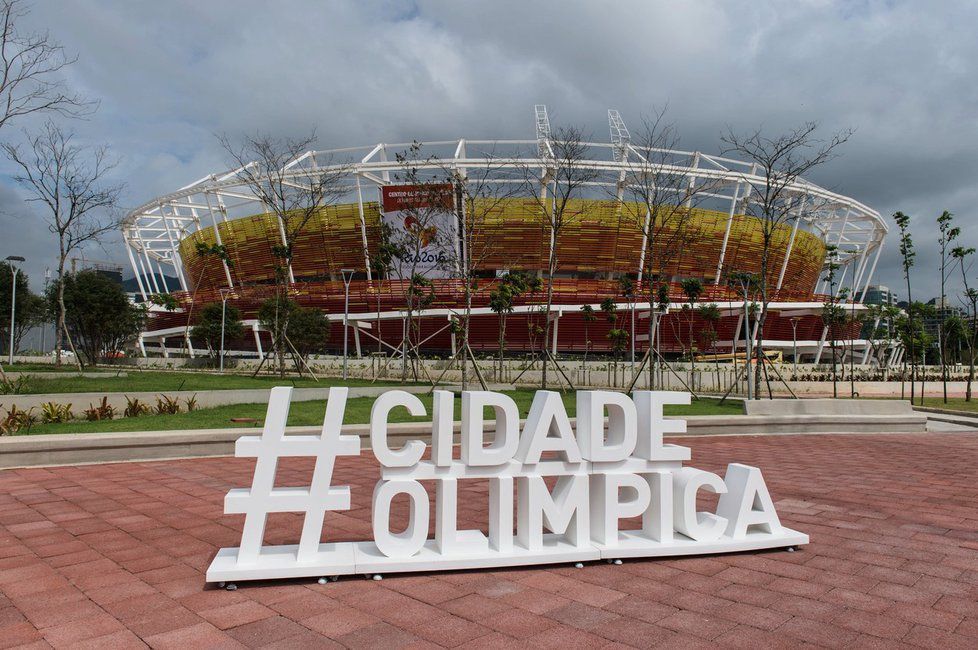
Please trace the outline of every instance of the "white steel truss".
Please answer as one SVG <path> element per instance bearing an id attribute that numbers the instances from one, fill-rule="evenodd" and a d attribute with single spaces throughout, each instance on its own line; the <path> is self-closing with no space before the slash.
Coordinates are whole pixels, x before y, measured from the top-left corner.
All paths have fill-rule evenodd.
<path id="1" fill-rule="evenodd" d="M 300 185 L 308 179 L 327 173 L 341 173 L 349 203 L 357 203 L 362 216 L 364 203 L 377 198 L 381 186 L 397 181 L 410 168 L 434 175 L 450 170 L 460 179 L 468 178 L 470 169 L 479 171 L 483 179 L 502 184 L 525 182 L 526 169 L 539 169 L 543 183 L 553 162 L 552 136 L 546 106 L 535 105 L 536 140 L 473 140 L 468 138 L 423 143 L 418 157 L 407 162 L 388 153 L 408 150 L 413 143 L 379 143 L 371 146 L 306 152 L 285 165 L 281 172 L 288 182 Z M 193 233 L 236 218 L 263 213 L 265 209 L 250 189 L 243 171 L 256 163 L 244 167 L 211 174 L 175 191 L 156 198 L 130 211 L 122 222 L 123 239 L 130 251 L 128 257 L 144 294 L 158 290 L 155 274 L 168 265 L 184 290 L 189 289 L 179 254 L 179 243 Z M 646 149 L 632 143 L 619 111 L 608 110 L 611 143 L 587 143 L 588 158 L 577 163 L 596 172 L 596 180 L 588 184 L 598 193 L 619 195 L 653 153 L 667 164 L 657 164 L 657 172 L 683 177 L 691 183 L 710 183 L 708 196 L 730 215 L 747 212 L 754 202 L 752 189 L 765 184 L 754 165 L 728 158 L 691 151 Z M 840 263 L 848 267 L 856 291 L 870 283 L 888 227 L 878 212 L 860 202 L 799 178 L 783 194 L 794 205 L 792 226 L 799 224 L 837 248 Z M 722 251 L 718 275 L 724 263 Z"/>

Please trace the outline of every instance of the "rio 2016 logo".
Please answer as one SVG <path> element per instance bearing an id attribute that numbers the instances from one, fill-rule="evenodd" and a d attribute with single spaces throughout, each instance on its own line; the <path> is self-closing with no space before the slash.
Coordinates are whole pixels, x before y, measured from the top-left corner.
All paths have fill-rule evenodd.
<path id="1" fill-rule="evenodd" d="M 403 224 L 406 231 L 418 239 L 422 248 L 426 247 L 434 241 L 437 235 L 438 229 L 434 226 L 425 227 L 421 223 L 415 216 L 410 215 L 404 218 Z"/>

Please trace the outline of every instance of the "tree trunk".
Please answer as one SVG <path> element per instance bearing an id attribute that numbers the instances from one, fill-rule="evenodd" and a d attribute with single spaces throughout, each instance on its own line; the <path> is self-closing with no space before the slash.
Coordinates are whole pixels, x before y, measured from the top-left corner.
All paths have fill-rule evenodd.
<path id="1" fill-rule="evenodd" d="M 58 271 L 57 303 L 56 325 L 55 338 L 55 363 L 56 367 L 62 367 L 63 335 L 65 328 L 64 282 L 64 269 L 65 257 L 63 249 L 59 259 Z"/>
<path id="2" fill-rule="evenodd" d="M 551 322 L 550 316 L 553 299 L 553 281 L 555 273 L 555 257 L 548 267 L 548 282 L 543 343 L 543 353 L 542 358 L 543 362 L 541 388 L 546 391 L 548 382 L 549 340 L 550 342 Z"/>
<path id="3" fill-rule="evenodd" d="M 969 369 L 966 387 L 966 402 L 970 402 L 972 397 L 972 384 L 975 372 L 974 352 L 972 349 L 969 353 Z"/>
<path id="4" fill-rule="evenodd" d="M 763 333 L 767 315 L 766 296 L 764 296 L 764 304 L 762 308 L 760 316 L 757 322 L 757 338 L 754 344 L 755 348 L 754 352 L 756 366 L 754 370 L 754 399 L 759 399 L 763 370 L 764 355 L 763 352 Z"/>
<path id="5" fill-rule="evenodd" d="M 499 319 L 498 355 L 499 365 L 499 371 L 498 380 L 503 382 L 504 364 L 505 332 L 506 328 L 506 315 L 500 310 Z"/>
<path id="6" fill-rule="evenodd" d="M 468 376 L 468 345 L 472 304 L 471 279 L 466 279 L 466 294 L 465 321 L 462 330 L 462 344 L 461 348 L 462 352 L 462 391 L 467 390 Z"/>

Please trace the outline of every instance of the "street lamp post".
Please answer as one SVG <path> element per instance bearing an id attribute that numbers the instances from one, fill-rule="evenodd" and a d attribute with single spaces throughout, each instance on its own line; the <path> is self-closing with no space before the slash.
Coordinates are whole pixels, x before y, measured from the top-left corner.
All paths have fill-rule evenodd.
<path id="1" fill-rule="evenodd" d="M 349 305 L 349 294 L 350 284 L 353 278 L 355 271 L 354 269 L 341 269 L 342 278 L 344 283 L 344 290 L 345 296 L 344 307 L 343 330 L 343 368 L 342 377 L 344 381 L 348 378 L 348 327 Z"/>
<path id="2" fill-rule="evenodd" d="M 19 269 L 14 262 L 24 263 L 25 258 L 21 256 L 9 256 L 5 259 L 10 265 L 12 273 L 11 300 L 11 310 L 9 336 L 8 364 L 12 365 L 14 359 L 15 319 L 16 297 L 16 290 L 17 276 Z"/>
<path id="3" fill-rule="evenodd" d="M 800 317 L 794 317 L 790 319 L 793 332 L 793 369 L 794 379 L 797 380 L 798 351 L 797 350 L 797 327 Z"/>

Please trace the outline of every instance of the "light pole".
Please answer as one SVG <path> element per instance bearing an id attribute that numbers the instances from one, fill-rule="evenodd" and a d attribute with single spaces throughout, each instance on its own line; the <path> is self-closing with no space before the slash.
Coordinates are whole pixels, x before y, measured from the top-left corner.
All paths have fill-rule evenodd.
<path id="1" fill-rule="evenodd" d="M 23 263 L 26 259 L 21 256 L 9 256 L 5 259 L 10 265 L 12 273 L 11 300 L 11 309 L 9 339 L 9 345 L 8 364 L 12 365 L 14 355 L 15 324 L 16 290 L 17 276 L 19 269 L 15 263 L 18 262 Z"/>
<path id="2" fill-rule="evenodd" d="M 344 307 L 343 330 L 344 339 L 343 342 L 343 368 L 342 377 L 345 382 L 348 376 L 348 326 L 349 304 L 349 292 L 350 286 L 355 270 L 351 269 L 341 269 L 342 278 L 344 283 L 344 290 L 345 296 Z"/>
<path id="3" fill-rule="evenodd" d="M 225 342 L 226 303 L 231 292 L 230 288 L 219 288 L 222 303 L 221 324 L 220 346 L 219 371 L 222 375 L 224 370 Z"/>
<path id="4" fill-rule="evenodd" d="M 794 379 L 797 380 L 797 366 L 798 362 L 797 339 L 797 327 L 800 317 L 794 317 L 790 319 L 793 332 L 793 369 Z"/>

